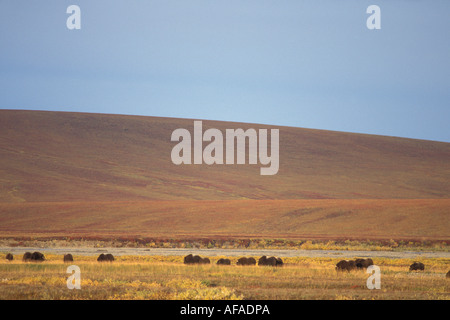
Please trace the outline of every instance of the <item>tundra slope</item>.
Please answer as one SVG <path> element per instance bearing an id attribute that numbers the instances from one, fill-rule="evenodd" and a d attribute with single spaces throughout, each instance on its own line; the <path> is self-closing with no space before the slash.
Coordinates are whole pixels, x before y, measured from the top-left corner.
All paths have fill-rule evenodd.
<path id="1" fill-rule="evenodd" d="M 169 118 L 58 112 L 0 110 L 0 231 L 3 236 L 43 237 L 48 236 L 153 237 L 263 238 L 378 239 L 417 239 L 448 240 L 450 199 L 450 143 L 299 128 L 203 120 L 203 129 L 215 128 L 223 132 L 227 129 L 279 129 L 280 144 L 279 149 L 280 165 L 278 173 L 272 176 L 261 176 L 257 165 L 220 166 L 216 165 L 174 165 L 169 157 L 175 144 L 169 139 L 176 128 L 193 129 L 193 120 Z"/>

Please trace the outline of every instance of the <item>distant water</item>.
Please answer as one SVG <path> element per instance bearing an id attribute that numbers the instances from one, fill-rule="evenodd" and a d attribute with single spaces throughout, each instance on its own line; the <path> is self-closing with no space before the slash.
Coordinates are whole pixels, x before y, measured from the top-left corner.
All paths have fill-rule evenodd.
<path id="1" fill-rule="evenodd" d="M 31 252 L 38 251 L 43 253 L 62 254 L 70 253 L 73 255 L 96 256 L 102 253 L 110 253 L 116 256 L 129 255 L 139 255 L 182 256 L 190 254 L 213 257 L 216 256 L 252 256 L 256 257 L 265 255 L 267 256 L 290 257 L 328 257 L 332 258 L 379 257 L 395 259 L 406 258 L 406 259 L 425 258 L 450 258 L 450 252 L 405 251 L 400 252 L 386 251 L 358 251 L 336 250 L 321 250 L 261 249 L 197 249 L 175 248 L 102 248 L 76 247 L 43 248 L 35 247 L 0 247 L 0 251 L 5 253 L 9 252 L 15 255 L 23 255 L 26 251 Z"/>

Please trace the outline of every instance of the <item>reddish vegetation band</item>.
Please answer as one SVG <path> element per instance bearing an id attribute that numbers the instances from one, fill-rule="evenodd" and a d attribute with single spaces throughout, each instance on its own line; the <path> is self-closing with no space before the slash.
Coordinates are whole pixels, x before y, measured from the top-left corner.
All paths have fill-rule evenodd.
<path id="1" fill-rule="evenodd" d="M 140 238 L 163 239 L 302 239 L 334 240 L 347 239 L 363 240 L 372 239 L 425 240 L 449 240 L 450 220 L 448 214 L 450 207 L 450 199 L 433 199 L 387 200 L 366 199 L 350 200 L 340 199 L 338 200 L 242 200 L 220 201 L 155 201 L 133 202 L 83 202 L 61 203 L 14 203 L 0 204 L 0 233 L 3 237 L 10 236 L 22 237 L 33 236 L 41 238 L 46 237 L 100 238 L 105 239 L 119 238 L 132 239 Z"/>

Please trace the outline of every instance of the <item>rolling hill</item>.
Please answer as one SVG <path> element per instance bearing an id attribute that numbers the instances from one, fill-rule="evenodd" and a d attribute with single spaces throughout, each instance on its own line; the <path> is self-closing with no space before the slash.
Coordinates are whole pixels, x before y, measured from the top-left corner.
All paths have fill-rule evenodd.
<path id="1" fill-rule="evenodd" d="M 211 128 L 224 129 L 275 128 L 280 129 L 280 167 L 277 175 L 265 176 L 259 175 L 260 165 L 174 165 L 170 157 L 172 148 L 177 143 L 170 140 L 173 130 L 181 127 L 193 131 L 193 119 L 59 112 L 0 110 L 0 235 L 36 233 L 58 235 L 70 234 L 137 235 L 182 235 L 186 237 L 202 234 L 210 236 L 233 237 L 253 235 L 257 237 L 343 237 L 348 236 L 377 237 L 450 239 L 450 143 L 381 136 L 233 122 L 203 121 L 204 130 Z"/>

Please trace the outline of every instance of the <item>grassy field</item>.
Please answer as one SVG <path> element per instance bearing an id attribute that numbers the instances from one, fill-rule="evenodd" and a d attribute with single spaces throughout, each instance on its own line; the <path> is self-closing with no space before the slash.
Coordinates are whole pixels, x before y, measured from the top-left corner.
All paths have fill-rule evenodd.
<path id="1" fill-rule="evenodd" d="M 414 261 L 407 259 L 374 259 L 374 263 L 381 268 L 381 290 L 369 290 L 366 286 L 367 274 L 363 271 L 337 273 L 333 268 L 340 259 L 328 258 L 284 258 L 284 267 L 235 266 L 237 258 L 231 256 L 232 266 L 218 266 L 214 263 L 221 257 L 213 257 L 210 265 L 184 265 L 180 256 L 125 256 L 117 257 L 114 263 L 97 263 L 95 257 L 75 256 L 73 263 L 81 268 L 81 290 L 67 290 L 66 282 L 69 275 L 65 272 L 68 264 L 63 264 L 61 256 L 47 255 L 44 263 L 26 263 L 19 261 L 6 262 L 4 252 L 0 257 L 0 299 L 121 299 L 194 300 L 225 299 L 252 300 L 256 299 L 281 300 L 322 299 L 421 299 L 434 300 L 441 299 L 450 300 L 450 279 L 445 278 L 445 274 L 450 268 L 450 259 L 420 259 L 426 266 L 424 272 L 409 272 L 408 267 Z"/>

